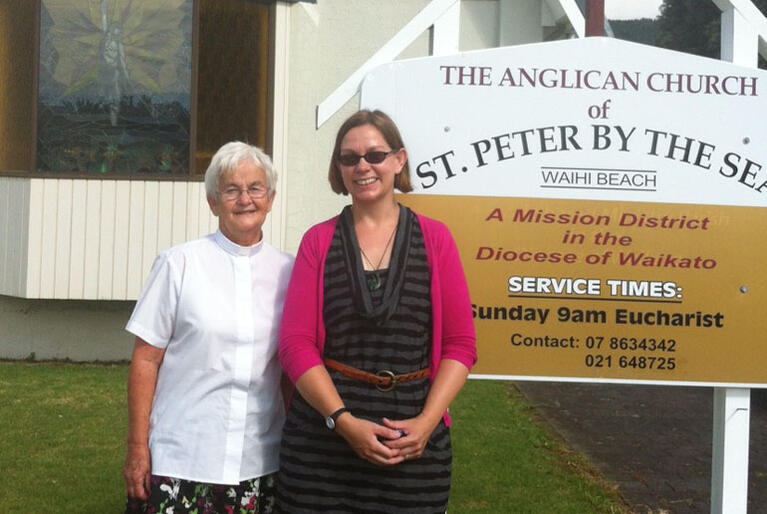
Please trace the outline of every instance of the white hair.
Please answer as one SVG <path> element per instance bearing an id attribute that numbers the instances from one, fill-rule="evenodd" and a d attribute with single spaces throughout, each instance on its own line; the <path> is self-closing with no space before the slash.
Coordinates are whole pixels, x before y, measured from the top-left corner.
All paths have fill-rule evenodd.
<path id="1" fill-rule="evenodd" d="M 206 195 L 215 201 L 217 197 L 219 181 L 222 174 L 232 171 L 243 161 L 250 161 L 265 172 L 268 193 L 271 197 L 275 191 L 277 180 L 277 174 L 270 157 L 262 150 L 256 146 L 238 141 L 233 141 L 222 145 L 213 156 L 205 174 L 205 183 Z"/>

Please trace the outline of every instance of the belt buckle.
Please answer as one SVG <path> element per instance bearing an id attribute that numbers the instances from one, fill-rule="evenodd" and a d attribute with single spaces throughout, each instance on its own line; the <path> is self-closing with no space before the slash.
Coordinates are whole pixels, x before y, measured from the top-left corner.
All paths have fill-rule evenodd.
<path id="1" fill-rule="evenodd" d="M 392 371 L 388 370 L 381 370 L 376 373 L 376 376 L 382 379 L 388 378 L 390 380 L 390 384 L 386 386 L 376 383 L 375 386 L 379 391 L 383 392 L 387 392 L 392 390 L 396 386 L 395 375 Z"/>

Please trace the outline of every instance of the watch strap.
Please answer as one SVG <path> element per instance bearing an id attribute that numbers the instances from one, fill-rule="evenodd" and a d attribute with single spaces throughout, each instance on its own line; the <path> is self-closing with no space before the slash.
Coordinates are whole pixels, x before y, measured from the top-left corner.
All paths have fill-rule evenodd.
<path id="1" fill-rule="evenodd" d="M 350 410 L 346 407 L 341 407 L 332 413 L 325 419 L 327 427 L 332 430 L 334 430 L 336 421 L 342 414 Z"/>

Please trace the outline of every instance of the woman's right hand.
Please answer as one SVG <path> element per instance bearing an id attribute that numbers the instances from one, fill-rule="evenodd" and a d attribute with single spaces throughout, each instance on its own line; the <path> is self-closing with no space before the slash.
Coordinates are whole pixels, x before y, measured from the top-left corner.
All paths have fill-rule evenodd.
<path id="1" fill-rule="evenodd" d="M 380 441 L 401 438 L 400 432 L 361 418 L 354 417 L 350 412 L 340 416 L 336 422 L 336 431 L 341 435 L 360 458 L 378 466 L 390 466 L 401 463 L 404 459 L 398 450 L 387 447 Z"/>
<path id="2" fill-rule="evenodd" d="M 123 474 L 126 485 L 126 493 L 129 498 L 134 498 L 142 500 L 148 500 L 150 492 L 151 462 L 150 452 L 147 444 L 129 444 L 127 451 L 125 463 L 123 469 Z"/>

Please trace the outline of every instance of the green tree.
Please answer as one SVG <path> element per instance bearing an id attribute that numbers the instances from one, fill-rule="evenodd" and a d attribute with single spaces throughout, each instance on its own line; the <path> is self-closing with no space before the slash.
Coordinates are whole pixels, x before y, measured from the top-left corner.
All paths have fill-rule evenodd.
<path id="1" fill-rule="evenodd" d="M 610 20 L 610 25 L 616 38 L 643 44 L 648 45 L 656 45 L 656 39 L 658 23 L 658 19 L 644 18 L 639 19 L 625 20 Z"/>
<path id="2" fill-rule="evenodd" d="M 664 0 L 660 10 L 660 15 L 658 19 L 658 31 L 655 44 L 660 47 L 666 48 L 718 59 L 720 55 L 720 26 L 721 12 L 712 1 L 696 0 Z M 763 13 L 767 13 L 767 0 L 752 0 L 755 6 Z M 760 57 L 760 67 L 765 68 L 765 60 Z"/>

